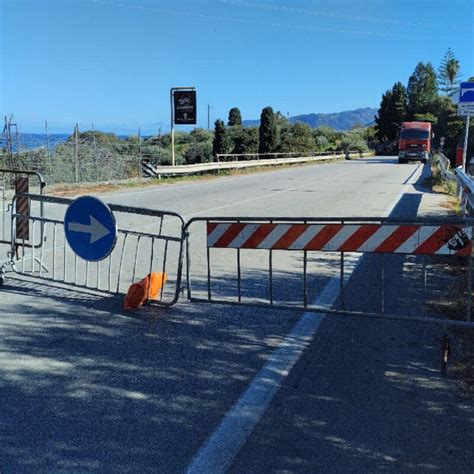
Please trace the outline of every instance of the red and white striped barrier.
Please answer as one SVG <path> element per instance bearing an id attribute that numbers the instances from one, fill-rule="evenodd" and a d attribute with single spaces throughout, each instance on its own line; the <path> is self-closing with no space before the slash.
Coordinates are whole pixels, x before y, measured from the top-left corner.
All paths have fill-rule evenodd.
<path id="1" fill-rule="evenodd" d="M 427 225 L 415 224 L 411 225 L 381 224 L 272 224 L 217 222 L 207 222 L 207 247 L 243 249 L 292 250 L 386 253 L 411 254 L 431 254 L 467 256 L 471 255 L 472 227 L 459 225 Z"/>

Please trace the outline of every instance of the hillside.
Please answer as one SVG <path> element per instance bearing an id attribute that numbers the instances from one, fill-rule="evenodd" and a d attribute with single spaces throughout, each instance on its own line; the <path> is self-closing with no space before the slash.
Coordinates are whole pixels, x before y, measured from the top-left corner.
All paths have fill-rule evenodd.
<path id="1" fill-rule="evenodd" d="M 374 117 L 377 113 L 377 109 L 368 107 L 334 113 L 326 114 L 321 113 L 317 114 L 313 113 L 294 116 L 289 118 L 290 123 L 300 122 L 305 123 L 314 128 L 324 125 L 339 130 L 350 130 L 355 124 L 368 125 L 374 122 Z M 258 120 L 244 120 L 243 122 L 244 126 L 258 126 L 260 121 Z"/>

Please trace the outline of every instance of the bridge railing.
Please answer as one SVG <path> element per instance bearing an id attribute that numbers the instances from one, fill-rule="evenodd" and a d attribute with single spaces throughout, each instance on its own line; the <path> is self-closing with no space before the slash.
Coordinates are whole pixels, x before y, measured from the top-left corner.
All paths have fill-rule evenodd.
<path id="1" fill-rule="evenodd" d="M 447 157 L 441 153 L 438 156 L 438 161 L 442 176 L 446 179 L 457 183 L 457 193 L 460 201 L 463 214 L 467 216 L 474 216 L 474 182 L 473 177 L 466 173 L 461 167 L 451 168 L 450 163 Z"/>

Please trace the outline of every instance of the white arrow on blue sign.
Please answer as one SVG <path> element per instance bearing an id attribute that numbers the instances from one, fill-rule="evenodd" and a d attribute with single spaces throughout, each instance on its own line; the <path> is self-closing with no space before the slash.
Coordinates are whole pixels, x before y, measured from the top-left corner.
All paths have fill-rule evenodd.
<path id="1" fill-rule="evenodd" d="M 114 249 L 117 237 L 117 227 L 114 215 L 108 206 L 104 202 L 97 198 L 90 196 L 84 196 L 76 199 L 71 203 L 66 211 L 64 222 L 64 228 L 67 241 L 73 252 L 85 260 L 90 261 L 100 261 L 107 257 Z"/>

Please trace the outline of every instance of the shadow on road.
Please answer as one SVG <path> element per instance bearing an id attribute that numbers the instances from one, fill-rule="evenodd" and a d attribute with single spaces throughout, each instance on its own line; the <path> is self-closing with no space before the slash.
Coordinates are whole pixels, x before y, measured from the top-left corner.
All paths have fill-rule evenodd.
<path id="1" fill-rule="evenodd" d="M 279 343 L 293 323 L 295 316 L 268 311 L 245 309 L 230 312 L 227 308 L 181 304 L 178 309 L 164 310 L 148 307 L 124 317 L 121 307 L 121 298 L 103 298 L 60 288 L 48 288 L 47 294 L 34 283 L 8 280 L 2 290 L 0 373 L 2 413 L 0 417 L 0 468 L 4 472 L 181 472 L 237 394 L 243 389 L 273 347 Z"/>
<path id="2" fill-rule="evenodd" d="M 104 297 L 57 287 L 42 288 L 31 282 L 8 280 L 2 291 L 0 373 L 2 414 L 0 418 L 0 466 L 2 472 L 183 472 L 195 453 L 295 323 L 301 314 L 273 310 L 185 303 L 168 310 L 148 307 L 133 313 L 122 313 L 122 297 Z M 473 405 L 456 398 L 449 383 L 438 374 L 439 331 L 431 326 L 384 321 L 377 322 L 360 319 L 327 317 L 313 342 L 289 376 L 266 415 L 240 453 L 230 472 L 360 472 L 432 470 L 442 472 L 469 472 L 472 465 L 469 449 L 473 442 Z M 404 257 L 393 257 L 387 277 L 387 309 L 405 314 L 426 314 L 419 269 Z M 380 304 L 380 260 L 377 255 L 364 257 L 346 288 L 347 303 L 354 308 L 373 308 Z M 289 294 L 302 296 L 302 277 L 276 271 L 274 289 L 277 301 Z M 244 298 L 268 296 L 268 283 L 259 272 L 248 271 L 244 274 Z M 406 194 L 394 209 L 390 217 L 408 218 L 416 215 L 422 195 Z M 223 274 L 213 284 L 213 290 L 235 297 L 235 277 Z M 310 299 L 314 298 L 331 275 L 333 261 L 318 262 L 331 270 L 324 276 L 312 274 Z M 429 278 L 431 297 L 444 297 L 443 289 Z"/>

